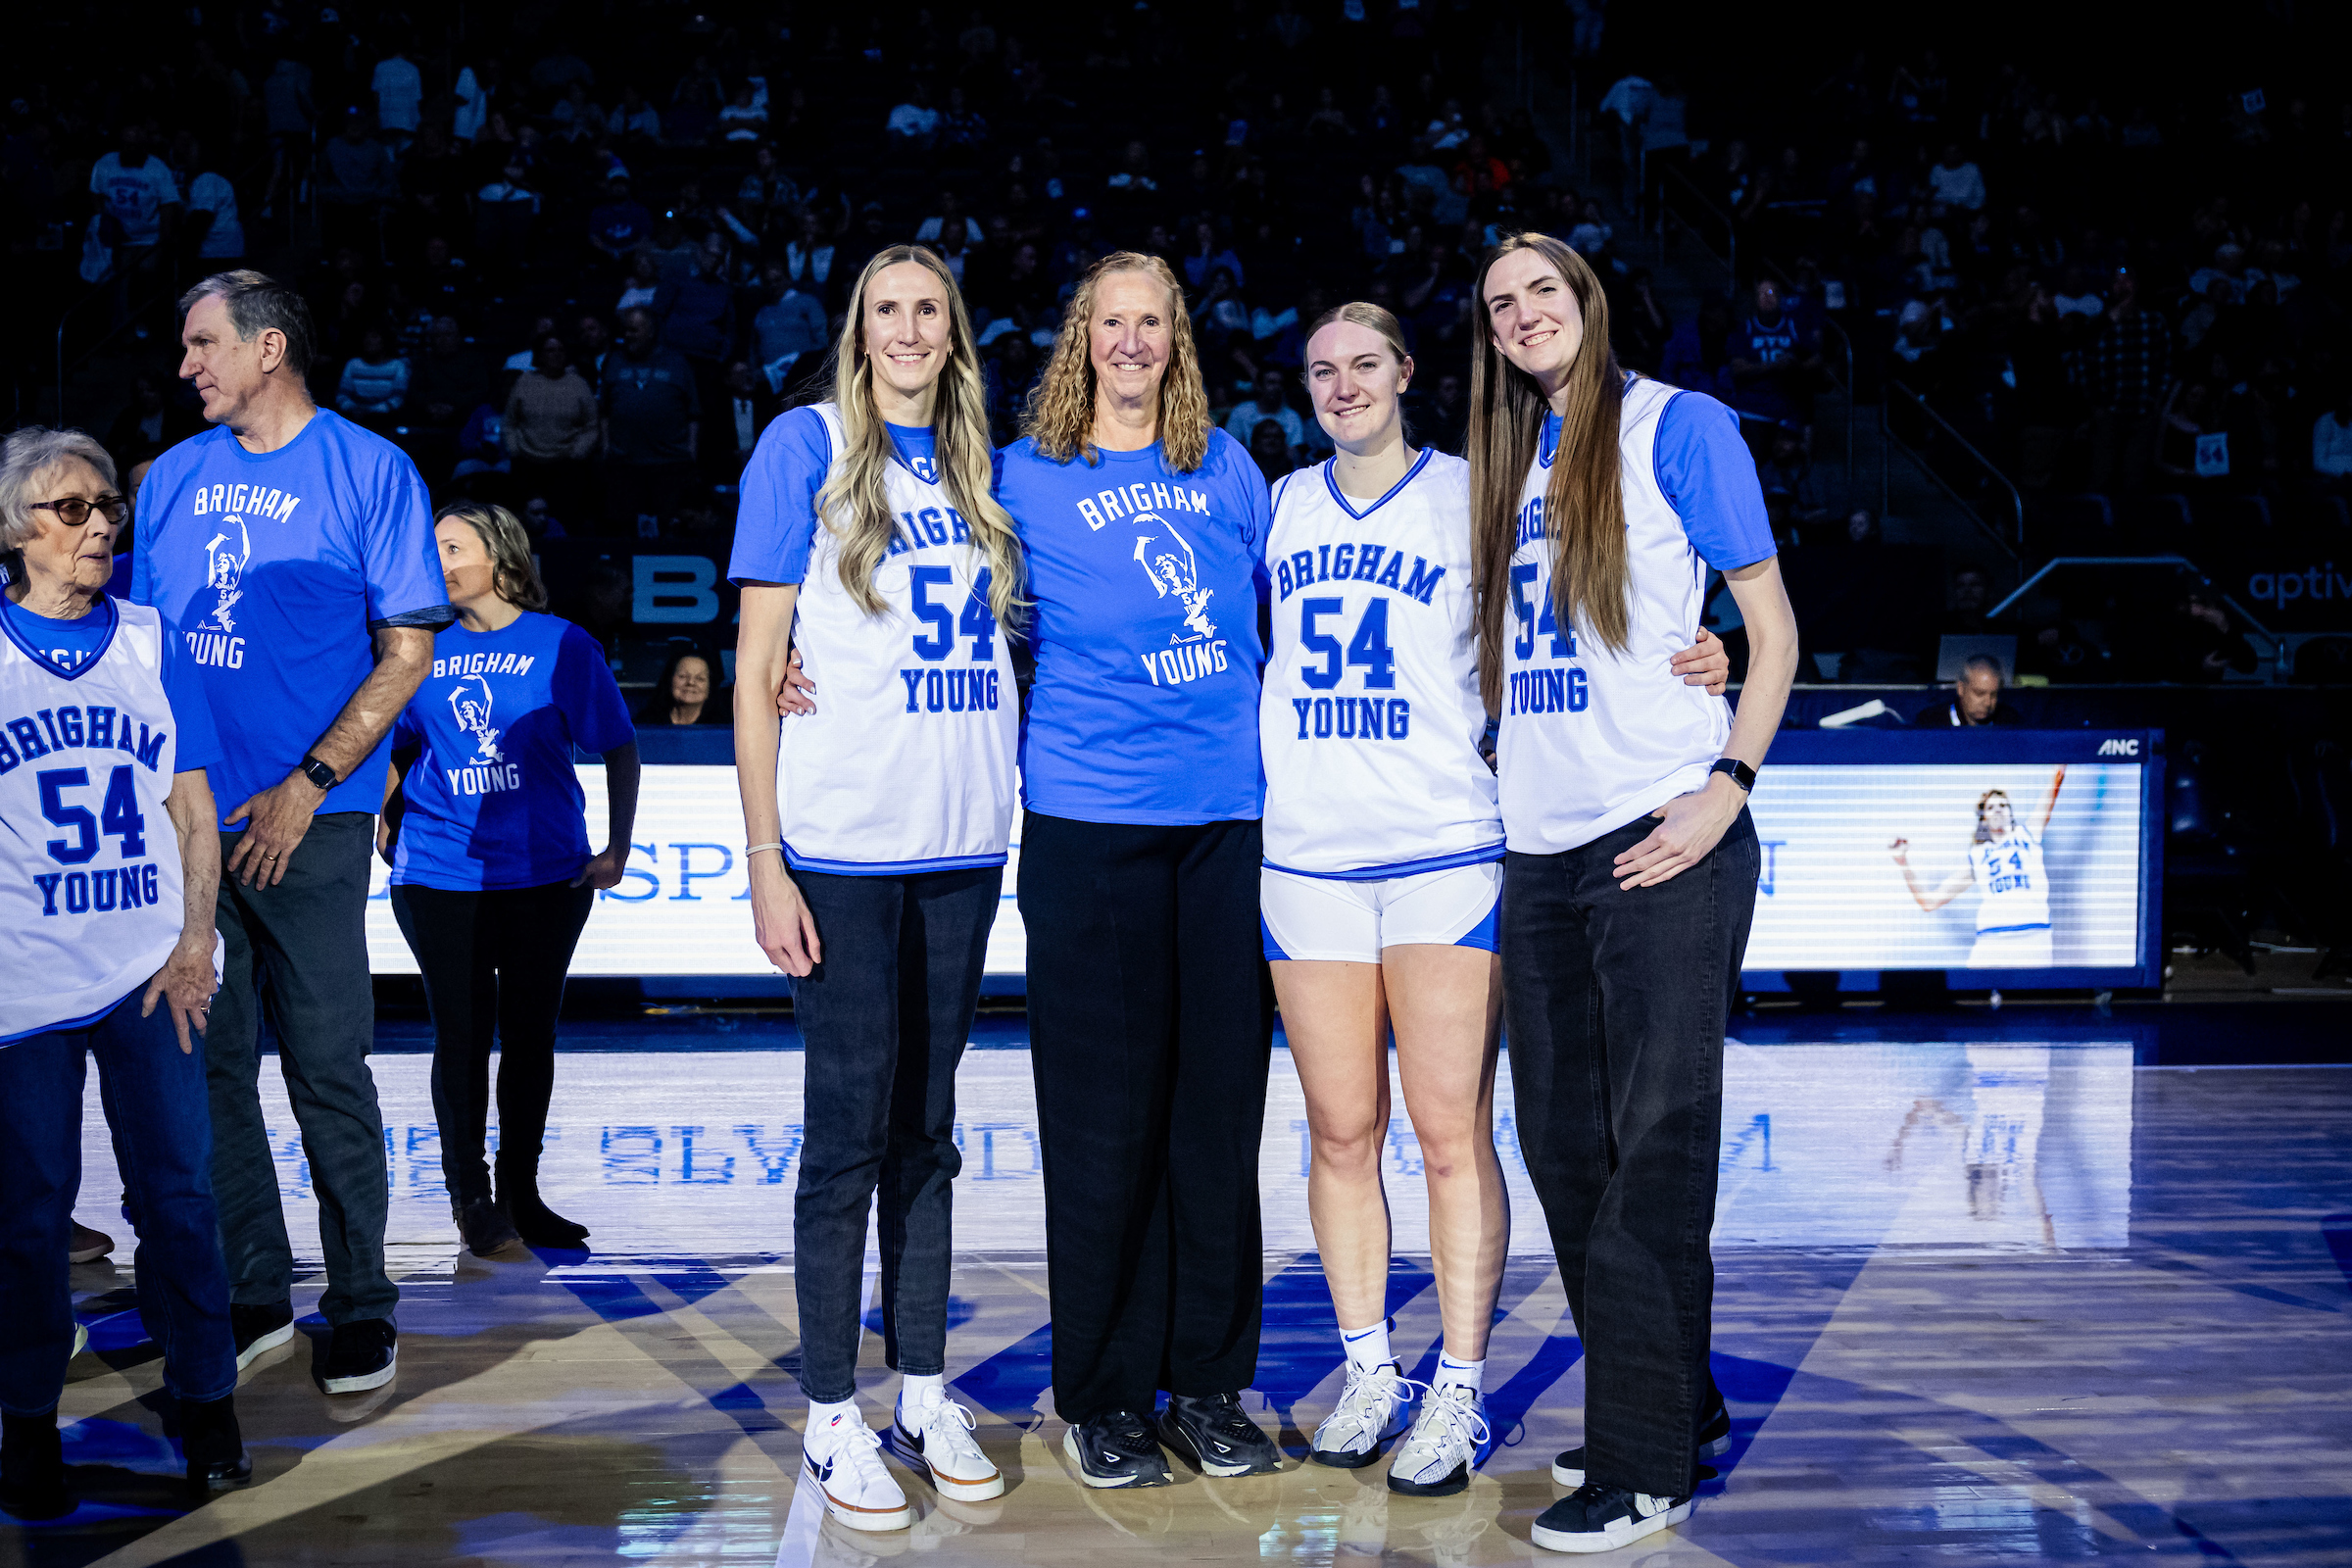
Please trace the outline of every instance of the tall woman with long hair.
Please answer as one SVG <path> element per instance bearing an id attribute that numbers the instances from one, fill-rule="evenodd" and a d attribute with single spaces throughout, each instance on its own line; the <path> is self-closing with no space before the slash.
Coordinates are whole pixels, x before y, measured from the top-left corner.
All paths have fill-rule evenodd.
<path id="1" fill-rule="evenodd" d="M 1239 443 L 1213 426 L 1181 288 L 1164 261 L 1125 251 L 1102 258 L 1079 281 L 1024 422 L 1025 436 L 999 455 L 999 493 L 1028 552 L 1036 670 L 1023 741 L 1024 816 L 1018 900 L 1029 937 L 1028 1004 L 1045 1173 L 1054 1399 L 1080 1479 L 1101 1488 L 1163 1485 L 1173 1479 L 1154 1435 L 1215 1476 L 1273 1470 L 1279 1453 L 1237 1399 L 1255 1375 L 1262 1294 L 1257 1166 L 1269 1044 L 1258 958 L 1260 600 L 1269 513 L 1266 485 Z M 1159 1389 L 1173 1397 L 1154 1422 Z"/>
<path id="2" fill-rule="evenodd" d="M 1310 324 L 1305 378 L 1317 420 L 1335 445 L 1334 458 L 1276 485 L 1269 552 L 1275 610 L 1259 730 L 1267 783 L 1261 902 L 1264 947 L 1305 1101 L 1313 1153 L 1307 1200 L 1348 1360 L 1343 1396 L 1313 1436 L 1314 1460 L 1346 1469 L 1367 1466 L 1410 1423 L 1388 1472 L 1390 1490 L 1423 1496 L 1460 1493 L 1493 1445 L 1482 1398 L 1485 1353 L 1508 1241 L 1508 1203 L 1494 1144 L 1493 1109 L 1501 988 L 1495 950 L 1505 838 L 1494 772 L 1481 754 L 1489 720 L 1478 678 L 1468 464 L 1411 445 L 1400 408 L 1414 369 L 1396 318 L 1376 304 L 1350 303 Z M 1385 1318 L 1392 1238 L 1379 1162 L 1389 1128 L 1391 1031 L 1398 1075 L 1423 1159 L 1444 1346 L 1418 1415 Z M 1677 654 L 1677 672 L 1719 684 L 1727 661 L 1710 638 Z"/>
<path id="3" fill-rule="evenodd" d="M 1724 1030 L 1752 918 L 1759 851 L 1745 804 L 1793 680 L 1798 644 L 1753 466 L 1731 413 L 1713 399 L 1622 372 L 1610 351 L 1606 298 L 1589 266 L 1560 241 L 1533 233 L 1507 237 L 1481 266 L 1468 450 L 1482 692 L 1498 718 L 1499 800 L 1506 842 L 1499 943 L 1520 1148 L 1549 1229 L 1588 1365 L 1584 1446 L 1559 1455 L 1553 1477 L 1576 1489 L 1538 1518 L 1534 1544 L 1568 1552 L 1610 1550 L 1688 1516 L 1699 1451 L 1729 1436 L 1728 1419 L 1707 1368 Z M 1738 711 L 1674 678 L 1670 659 L 1690 642 L 1711 567 L 1726 576 L 1749 633 L 1750 662 Z"/>
<path id="4" fill-rule="evenodd" d="M 863 1531 L 905 1527 L 912 1513 L 856 1401 L 864 1236 L 878 1189 L 885 1357 L 903 1376 L 891 1443 L 945 1497 L 977 1501 L 1002 1494 L 1004 1481 L 971 1437 L 971 1412 L 944 1395 L 956 1068 L 969 1034 L 1009 844 L 1018 703 L 1005 640 L 1021 610 L 1022 558 L 1008 516 L 991 495 L 991 448 L 981 368 L 965 305 L 948 270 L 929 249 L 899 244 L 877 253 L 859 274 L 834 354 L 831 400 L 786 412 L 764 431 L 748 467 L 729 575 L 742 587 L 735 695 L 736 750 L 758 946 L 794 983 L 796 1019 L 806 1043 L 806 1130 L 795 1207 L 795 1280 L 808 1413 L 804 1472 L 841 1522 Z M 785 689 L 790 652 L 800 656 L 814 704 Z"/>

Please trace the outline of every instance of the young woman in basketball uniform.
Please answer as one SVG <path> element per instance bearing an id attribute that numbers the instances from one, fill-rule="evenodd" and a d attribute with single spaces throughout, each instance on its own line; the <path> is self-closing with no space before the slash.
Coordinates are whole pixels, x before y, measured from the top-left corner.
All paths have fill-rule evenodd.
<path id="1" fill-rule="evenodd" d="M 1272 582 L 1272 649 L 1259 711 L 1266 780 L 1261 926 L 1292 1054 L 1305 1094 L 1313 1154 L 1308 1202 L 1347 1354 L 1345 1392 L 1314 1437 L 1313 1458 L 1344 1469 L 1369 1465 L 1410 1424 L 1387 1477 L 1391 1490 L 1423 1496 L 1459 1493 L 1493 1443 L 1482 1403 L 1485 1349 L 1508 1242 L 1507 1200 L 1494 1146 L 1492 1109 L 1501 991 L 1494 947 L 1504 841 L 1494 771 L 1482 757 L 1489 717 L 1478 686 L 1467 463 L 1410 443 L 1400 409 L 1413 368 L 1396 318 L 1379 306 L 1353 302 L 1329 313 L 1310 328 L 1305 378 L 1318 421 L 1337 449 L 1325 464 L 1288 475 L 1276 488 L 1267 560 Z M 1414 1389 L 1391 1349 L 1385 1299 L 1392 1238 L 1380 1164 L 1390 1119 L 1390 1031 L 1429 1187 L 1430 1229 L 1445 1340 L 1428 1396 L 1413 1419 Z M 1711 640 L 1679 656 L 1695 681 L 1722 680 L 1723 651 Z"/>
<path id="2" fill-rule="evenodd" d="M 2042 844 L 2066 774 L 2062 764 L 2053 775 L 2034 828 L 2020 820 L 2006 791 L 1985 790 L 1977 802 L 1975 826 L 1966 865 L 1934 890 L 1924 889 L 1909 862 L 1909 840 L 1897 837 L 1889 847 L 1911 894 L 1922 909 L 1932 911 L 1952 902 L 1973 883 L 1983 890 L 1977 915 L 1977 934 L 1967 963 L 1973 968 L 2048 967 L 2053 963 L 2052 928 Z"/>
<path id="3" fill-rule="evenodd" d="M 1609 348 L 1606 299 L 1591 268 L 1558 240 L 1533 233 L 1506 238 L 1485 261 L 1474 299 L 1486 324 L 1474 356 L 1468 449 L 1482 691 L 1498 719 L 1498 787 L 1507 852 L 1499 932 L 1520 1148 L 1551 1235 L 1588 1366 L 1584 1444 L 1555 1462 L 1554 1478 L 1575 1488 L 1535 1522 L 1534 1544 L 1566 1552 L 1611 1550 L 1688 1516 L 1698 1454 L 1730 1432 L 1707 1363 L 1723 1036 L 1752 916 L 1759 851 L 1745 804 L 1792 681 L 1798 644 L 1752 462 L 1730 412 L 1712 399 L 1622 372 Z M 1749 632 L 1751 657 L 1738 710 L 1675 679 L 1670 659 L 1690 641 L 1710 568 L 1724 572 Z"/>
<path id="4" fill-rule="evenodd" d="M 1019 603 L 1023 564 L 1007 515 L 991 495 L 991 451 L 981 368 L 965 306 L 947 269 L 929 249 L 901 245 L 878 252 L 859 275 L 835 352 L 832 399 L 785 413 L 763 432 L 747 470 L 730 574 L 742 587 L 734 724 L 758 944 L 795 981 L 796 1018 L 806 1043 L 806 1132 L 795 1208 L 795 1276 L 808 1410 L 804 1468 L 842 1523 L 865 1531 L 905 1527 L 912 1514 L 855 1400 L 865 1219 L 878 1191 L 885 1359 L 904 1374 L 891 1444 L 949 1498 L 977 1501 L 1002 1494 L 1004 1479 L 970 1437 L 971 1413 L 944 1395 L 956 1070 L 968 1037 L 1008 851 L 1018 707 L 1005 632 Z M 812 701 L 785 695 L 788 651 L 799 654 Z"/>

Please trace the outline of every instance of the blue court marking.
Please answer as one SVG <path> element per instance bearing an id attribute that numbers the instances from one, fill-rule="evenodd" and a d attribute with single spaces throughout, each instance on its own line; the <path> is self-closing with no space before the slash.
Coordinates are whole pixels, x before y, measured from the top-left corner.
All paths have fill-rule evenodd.
<path id="1" fill-rule="evenodd" d="M 2352 1213 L 2337 1213 L 2325 1216 L 2321 1222 L 2323 1236 L 2346 1282 L 2348 1288 L 2352 1288 Z"/>

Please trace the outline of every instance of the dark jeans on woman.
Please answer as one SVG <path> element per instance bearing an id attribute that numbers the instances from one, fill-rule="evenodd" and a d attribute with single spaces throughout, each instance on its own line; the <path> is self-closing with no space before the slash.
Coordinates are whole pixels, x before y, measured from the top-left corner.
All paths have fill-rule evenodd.
<path id="1" fill-rule="evenodd" d="M 1505 1019 L 1521 1153 L 1545 1216 L 1587 1363 L 1585 1437 L 1588 1480 L 1660 1495 L 1685 1495 L 1694 1488 L 1694 1434 L 1718 1396 L 1708 1369 L 1713 1273 L 1709 1248 L 1719 1163 L 1723 1040 L 1753 914 L 1760 851 L 1744 810 L 1707 858 L 1663 885 L 1621 891 L 1612 862 L 1658 824 L 1646 816 L 1567 853 L 1506 857 L 1500 928 Z"/>
<path id="2" fill-rule="evenodd" d="M 431 1082 L 446 1186 L 456 1203 L 490 1200 L 494 1190 L 485 1154 L 493 1043 L 502 1052 L 497 1083 L 501 1173 L 514 1172 L 534 1185 L 552 1093 L 556 1029 L 570 958 L 596 897 L 594 888 L 557 883 L 527 888 L 462 892 L 402 883 L 389 890 L 394 914 L 421 971 L 436 1038 Z"/>
<path id="3" fill-rule="evenodd" d="M 795 1015 L 805 1046 L 804 1133 L 794 1216 L 794 1275 L 802 1343 L 801 1383 L 811 1401 L 838 1402 L 855 1396 L 867 1215 L 877 1204 L 886 1364 L 909 1375 L 944 1373 L 952 1241 L 952 1184 L 961 1165 L 954 1138 L 955 1077 L 976 1008 L 988 936 L 1002 896 L 1002 866 L 904 876 L 847 876 L 798 870 L 791 873 L 814 918 L 825 960 L 794 984 Z"/>
<path id="4" fill-rule="evenodd" d="M 316 815 L 276 886 L 244 886 L 225 868 L 242 833 L 220 835 L 223 868 L 216 919 L 224 946 L 222 983 L 214 1000 L 205 1047 L 214 1148 L 213 1183 L 233 1302 L 267 1305 L 290 1299 L 293 1264 L 272 1143 L 285 1132 L 266 1124 L 258 1091 L 260 1021 L 266 1007 L 276 1039 L 278 1060 L 318 1202 L 318 1223 L 328 1283 L 318 1307 L 330 1324 L 391 1317 L 400 1295 L 385 1268 L 383 1242 L 387 1211 L 387 1153 L 378 1099 L 368 1059 L 373 1037 L 373 1001 L 364 919 L 376 819 L 364 811 Z"/>
<path id="5" fill-rule="evenodd" d="M 1254 1380 L 1263 1301 L 1258 1161 L 1270 1045 L 1257 907 L 1262 839 L 1257 820 L 1174 826 L 1091 823 L 1027 812 L 1017 894 L 1027 931 L 1029 1022 L 1044 1163 L 1055 1410 L 1073 1424 L 1120 1409 L 1150 1414 L 1160 1389 L 1193 1397 L 1242 1390 Z"/>
<path id="6" fill-rule="evenodd" d="M 98 1060 L 103 1107 L 113 1133 L 128 1210 L 139 1237 L 134 1262 L 141 1318 L 165 1350 L 165 1383 L 181 1401 L 206 1402 L 233 1392 L 237 1373 L 228 1310 L 229 1296 L 211 1187 L 211 1140 L 203 1051 L 182 1054 L 166 1001 L 141 1018 L 145 981 L 94 1023 L 29 1037 L 0 1049 L 0 1296 L 8 1328 L 0 1337 L 0 1411 L 36 1416 L 56 1408 L 63 1391 L 74 1337 L 68 1258 L 74 1204 L 80 1185 L 85 1055 Z"/>

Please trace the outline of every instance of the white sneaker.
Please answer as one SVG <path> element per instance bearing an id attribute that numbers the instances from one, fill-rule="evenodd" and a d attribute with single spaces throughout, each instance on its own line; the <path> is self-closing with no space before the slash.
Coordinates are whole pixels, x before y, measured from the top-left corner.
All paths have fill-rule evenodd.
<path id="1" fill-rule="evenodd" d="M 906 1460 L 923 1468 L 942 1496 L 963 1501 L 983 1501 L 1001 1496 L 1005 1489 L 1003 1476 L 978 1446 L 973 1436 L 974 1419 L 967 1407 L 944 1396 L 909 1408 L 902 1397 L 897 1406 L 891 1435 L 893 1447 Z"/>
<path id="2" fill-rule="evenodd" d="M 1396 1452 L 1388 1478 L 1389 1489 L 1408 1495 L 1443 1496 L 1459 1493 L 1468 1486 L 1471 1473 L 1482 1463 L 1493 1447 L 1493 1437 L 1485 1415 L 1482 1394 L 1463 1385 L 1455 1384 L 1432 1388 L 1421 1401 L 1421 1410 L 1408 1436 Z"/>
<path id="3" fill-rule="evenodd" d="M 1400 1364 L 1393 1361 L 1368 1369 L 1349 1362 L 1347 1367 L 1345 1386 L 1335 1410 L 1315 1429 L 1310 1456 L 1317 1464 L 1348 1469 L 1360 1468 L 1376 1460 L 1384 1445 L 1410 1426 L 1414 1385 L 1402 1377 Z"/>
<path id="4" fill-rule="evenodd" d="M 884 1532 L 907 1527 L 913 1517 L 904 1493 L 879 1458 L 880 1437 L 854 1412 L 835 1417 L 829 1427 L 807 1433 L 804 1443 L 804 1475 L 821 1488 L 828 1512 L 852 1529 Z"/>

